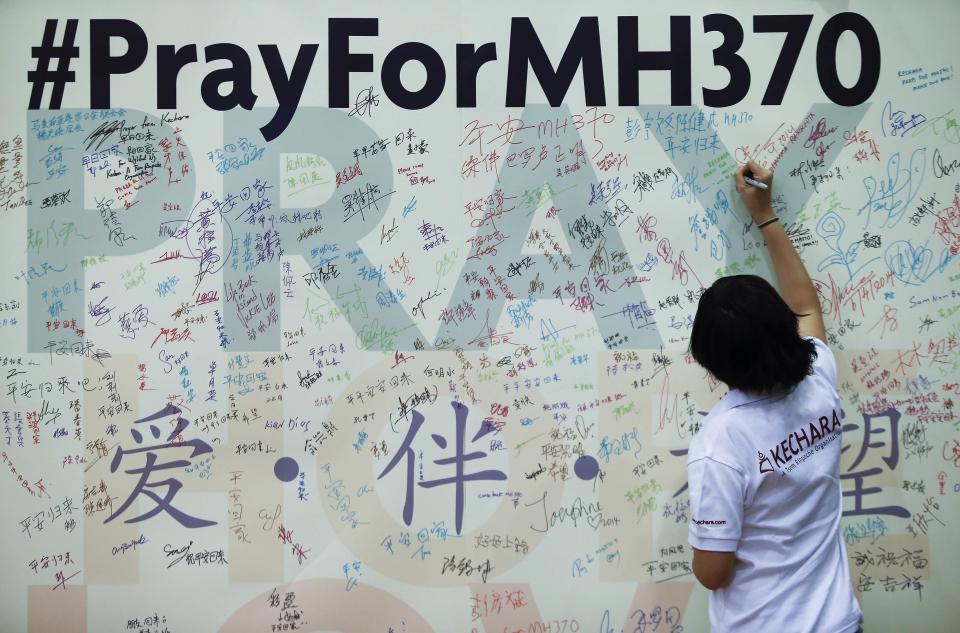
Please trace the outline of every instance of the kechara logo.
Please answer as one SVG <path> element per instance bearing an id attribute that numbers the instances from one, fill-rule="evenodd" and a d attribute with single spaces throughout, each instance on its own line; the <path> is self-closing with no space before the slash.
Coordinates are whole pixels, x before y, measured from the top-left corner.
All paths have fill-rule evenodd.
<path id="1" fill-rule="evenodd" d="M 782 468 L 797 455 L 824 439 L 825 441 L 815 446 L 815 450 L 821 450 L 828 442 L 840 436 L 836 432 L 842 429 L 841 421 L 836 411 L 832 409 L 832 418 L 827 416 L 821 416 L 817 422 L 811 422 L 805 427 L 791 433 L 786 438 L 769 450 L 769 456 L 758 451 L 759 469 L 760 474 L 771 472 Z M 800 461 L 809 456 L 812 452 L 801 456 Z"/>

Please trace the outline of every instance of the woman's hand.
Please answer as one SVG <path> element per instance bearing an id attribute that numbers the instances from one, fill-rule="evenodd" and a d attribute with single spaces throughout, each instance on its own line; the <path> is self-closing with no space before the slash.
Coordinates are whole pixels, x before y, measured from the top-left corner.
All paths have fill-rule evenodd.
<path id="1" fill-rule="evenodd" d="M 776 216 L 772 208 L 772 188 L 773 172 L 750 159 L 746 164 L 740 166 L 735 173 L 736 187 L 747 209 L 757 225 Z M 743 178 L 747 175 L 767 185 L 768 189 L 763 189 L 747 184 Z"/>

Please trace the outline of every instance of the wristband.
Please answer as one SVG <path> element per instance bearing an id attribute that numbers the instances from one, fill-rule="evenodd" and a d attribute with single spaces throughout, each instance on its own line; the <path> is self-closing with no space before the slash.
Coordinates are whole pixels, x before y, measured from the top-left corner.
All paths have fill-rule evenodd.
<path id="1" fill-rule="evenodd" d="M 762 223 L 757 225 L 757 228 L 760 229 L 764 228 L 764 227 L 773 223 L 779 221 L 779 217 L 775 216 L 773 218 Z"/>

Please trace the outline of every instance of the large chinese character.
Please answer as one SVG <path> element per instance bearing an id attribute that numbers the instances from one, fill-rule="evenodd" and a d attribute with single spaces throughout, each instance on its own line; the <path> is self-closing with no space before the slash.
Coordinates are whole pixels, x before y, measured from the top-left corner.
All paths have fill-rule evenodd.
<path id="1" fill-rule="evenodd" d="M 456 451 L 453 456 L 434 460 L 435 465 L 455 464 L 455 476 L 418 482 L 420 486 L 427 488 L 448 484 L 456 484 L 456 533 L 461 533 L 465 497 L 464 486 L 466 481 L 488 480 L 507 480 L 506 474 L 498 470 L 486 470 L 466 475 L 464 467 L 467 461 L 479 459 L 486 456 L 484 451 L 464 452 L 466 421 L 468 409 L 464 404 L 455 401 L 450 404 L 454 407 L 456 422 Z M 406 493 L 403 514 L 404 521 L 408 526 L 412 523 L 413 509 L 414 451 L 411 445 L 426 418 L 414 409 L 410 427 L 404 440 L 390 462 L 378 477 L 380 479 L 392 470 L 402 457 L 406 457 Z M 470 441 L 475 442 L 494 430 L 492 426 L 481 422 L 480 428 Z M 432 440 L 441 448 L 447 448 L 447 439 L 440 435 L 431 433 Z"/>
<path id="2" fill-rule="evenodd" d="M 164 409 L 148 417 L 135 421 L 135 423 L 146 423 L 172 415 L 177 414 L 177 424 L 166 439 L 166 443 L 126 450 L 119 446 L 111 463 L 111 472 L 116 472 L 124 454 L 147 452 L 144 467 L 123 471 L 129 474 L 139 474 L 140 478 L 126 502 L 104 521 L 105 524 L 120 515 L 142 493 L 155 501 L 156 507 L 139 516 L 125 521 L 125 523 L 134 523 L 151 517 L 164 510 L 185 527 L 194 528 L 215 525 L 215 521 L 204 520 L 188 515 L 172 506 L 171 501 L 184 484 L 172 477 L 159 482 L 147 483 L 150 476 L 154 471 L 170 469 L 181 469 L 192 464 L 189 460 L 182 459 L 158 464 L 155 450 L 188 447 L 193 449 L 189 459 L 212 452 L 212 447 L 200 439 L 194 439 L 182 442 L 172 442 L 188 425 L 189 421 L 179 416 L 181 410 L 169 402 Z M 135 429 L 131 429 L 131 433 L 137 444 L 142 444 L 144 439 L 142 433 Z M 159 439 L 161 432 L 155 425 L 150 424 L 150 431 L 154 438 Z M 157 488 L 166 486 L 166 493 L 163 497 L 146 488 Z"/>
<path id="3" fill-rule="evenodd" d="M 871 442 L 871 436 L 888 430 L 883 428 L 873 428 L 875 420 L 886 419 L 889 423 L 890 451 L 888 456 L 881 458 L 891 471 L 896 469 L 899 459 L 899 443 L 898 422 L 902 414 L 891 408 L 879 414 L 863 414 L 863 440 L 858 455 L 845 474 L 840 475 L 840 479 L 854 479 L 854 490 L 842 492 L 844 497 L 854 497 L 854 510 L 843 512 L 843 517 L 863 515 L 884 514 L 906 518 L 911 516 L 909 511 L 901 506 L 886 506 L 875 508 L 862 508 L 862 496 L 879 493 L 883 489 L 879 487 L 863 488 L 864 478 L 883 473 L 882 469 L 878 467 L 852 472 L 864 458 L 868 450 L 880 448 L 886 445 L 884 441 Z M 850 423 L 843 426 L 842 432 L 846 433 L 860 428 L 858 424 Z M 841 453 L 851 447 L 847 445 L 841 449 Z"/>

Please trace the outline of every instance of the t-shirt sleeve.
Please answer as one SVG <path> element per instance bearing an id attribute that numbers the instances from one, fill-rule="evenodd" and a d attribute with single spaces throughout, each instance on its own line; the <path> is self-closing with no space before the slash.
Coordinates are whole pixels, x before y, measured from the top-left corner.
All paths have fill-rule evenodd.
<path id="1" fill-rule="evenodd" d="M 733 467 L 708 457 L 702 457 L 687 464 L 690 507 L 690 520 L 687 540 L 694 548 L 710 551 L 736 551 L 740 537 L 746 486 L 745 476 Z"/>
<path id="2" fill-rule="evenodd" d="M 823 376 L 828 380 L 830 385 L 837 389 L 837 370 L 836 361 L 832 351 L 825 343 L 818 338 L 812 337 L 805 337 L 814 343 L 817 354 L 817 358 L 813 364 L 813 371 Z"/>

